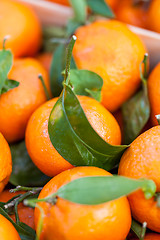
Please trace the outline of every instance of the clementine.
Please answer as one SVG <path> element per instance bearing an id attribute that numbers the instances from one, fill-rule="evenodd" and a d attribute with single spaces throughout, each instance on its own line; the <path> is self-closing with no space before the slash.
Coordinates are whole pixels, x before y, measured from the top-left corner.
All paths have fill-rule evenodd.
<path id="1" fill-rule="evenodd" d="M 148 91 L 150 104 L 151 110 L 151 120 L 153 125 L 158 125 L 158 124 L 157 120 L 155 116 L 156 114 L 160 114 L 160 108 L 159 104 L 160 96 L 160 62 L 152 71 L 150 75 L 149 74 L 148 83 Z"/>
<path id="2" fill-rule="evenodd" d="M 159 21 L 160 15 L 160 1 L 158 0 L 152 0 L 151 2 L 150 0 L 150 4 L 147 14 L 147 20 L 148 28 L 153 31 L 155 31 L 159 33 L 160 33 L 160 25 Z"/>
<path id="3" fill-rule="evenodd" d="M 130 146 L 123 155 L 120 162 L 119 169 L 119 174 L 124 176 L 138 179 L 139 178 L 145 178 L 152 179 L 156 183 L 157 189 L 157 196 L 160 189 L 160 166 L 159 162 L 160 156 L 160 150 L 159 146 L 160 142 L 160 126 L 155 126 L 142 134 L 133 141 Z M 160 232 L 159 219 L 160 209 L 157 205 L 156 196 L 148 200 L 146 200 L 142 191 L 139 190 L 132 194 L 128 197 L 131 208 L 132 213 L 134 218 L 138 221 L 142 223 L 147 221 L 147 227 L 156 232 Z"/>
<path id="4" fill-rule="evenodd" d="M 20 221 L 26 224 L 32 228 L 34 228 L 34 212 L 33 208 L 30 208 L 23 205 L 23 203 L 20 203 L 18 206 L 18 213 Z M 15 193 L 10 193 L 9 190 L 5 190 L 1 193 L 0 194 L 0 202 L 5 202 L 5 203 L 11 199 L 12 198 L 18 195 L 18 194 L 22 194 L 26 192 L 19 191 Z M 9 216 L 14 220 L 12 221 L 16 222 L 15 215 L 13 214 Z"/>
<path id="5" fill-rule="evenodd" d="M 65 160 L 56 150 L 53 146 L 49 138 L 48 129 L 48 121 L 50 113 L 53 107 L 57 100 L 57 98 L 54 98 L 43 105 L 34 112 L 29 121 L 27 126 L 26 133 L 26 146 L 29 154 L 32 160 L 39 169 L 44 173 L 49 176 L 54 176 L 63 171 L 73 167 L 70 163 Z M 121 135 L 119 126 L 114 117 L 98 102 L 94 99 L 84 96 L 78 96 L 79 100 L 86 115 L 90 123 L 97 133 L 106 141 L 111 144 L 116 144 L 114 145 L 120 144 L 121 140 Z"/>
<path id="6" fill-rule="evenodd" d="M 46 71 L 43 67 L 38 61 L 31 58 L 24 59 L 16 59 L 10 72 L 8 78 L 16 80 L 21 83 L 18 87 L 11 90 L 5 93 L 0 96 L 0 130 L 6 139 L 10 142 L 14 142 L 20 140 L 24 138 L 25 130 L 29 118 L 34 111 L 38 107 L 47 100 L 43 86 L 41 82 L 38 78 L 38 74 L 42 73 L 45 83 L 49 89 L 49 84 L 48 75 Z"/>
<path id="7" fill-rule="evenodd" d="M 116 9 L 116 18 L 121 21 L 129 24 L 137 26 L 142 28 L 146 28 L 147 26 L 147 13 L 143 7 L 143 5 L 137 4 L 133 4 L 133 0 L 121 0 L 117 8 Z"/>
<path id="8" fill-rule="evenodd" d="M 7 142 L 1 133 L 0 134 L 0 192 L 2 192 L 6 184 L 8 183 L 10 175 L 11 175 L 12 169 L 12 161 L 11 154 L 9 146 Z"/>
<path id="9" fill-rule="evenodd" d="M 41 28 L 40 23 L 37 17 L 31 8 L 19 2 L 10 0 L 1 0 L 0 3 L 0 49 L 2 49 L 3 41 L 4 37 L 7 35 L 11 36 L 10 37 L 6 43 L 6 48 L 10 48 L 12 51 L 15 57 L 28 56 L 34 55 L 38 50 L 40 46 L 41 42 Z"/>
<path id="10" fill-rule="evenodd" d="M 136 91 L 139 86 L 140 82 L 139 65 L 143 59 L 146 49 L 139 37 L 130 31 L 125 24 L 114 20 L 109 21 L 105 20 L 97 21 L 86 26 L 83 26 L 77 29 L 76 33 L 77 39 L 75 46 L 73 50 L 73 55 L 77 65 L 79 69 L 87 69 L 93 71 L 97 73 L 103 78 L 104 84 L 102 90 L 102 103 L 108 110 L 113 111 L 117 110 L 121 105 L 124 102 Z"/>
<path id="11" fill-rule="evenodd" d="M 105 203 L 97 205 L 84 205 L 76 204 L 60 198 L 58 198 L 55 205 L 49 203 L 43 202 L 37 204 L 44 210 L 43 228 L 40 236 L 40 240 L 73 240 L 77 239 L 82 240 L 100 240 L 105 239 L 120 240 L 124 240 L 128 233 L 131 225 L 131 218 L 130 209 L 126 196 L 118 199 Z M 66 184 L 75 179 L 88 176 L 106 176 L 111 174 L 105 170 L 94 167 L 78 167 L 63 172 L 58 175 L 49 181 L 44 187 L 39 195 L 39 199 L 44 198 L 55 192 L 62 186 Z M 35 221 L 36 227 L 38 224 L 40 213 L 37 207 L 35 210 Z"/>
<path id="12" fill-rule="evenodd" d="M 18 233 L 14 227 L 9 220 L 8 220 L 3 216 L 0 214 L 0 239 L 3 240 L 20 240 L 20 237 Z"/>

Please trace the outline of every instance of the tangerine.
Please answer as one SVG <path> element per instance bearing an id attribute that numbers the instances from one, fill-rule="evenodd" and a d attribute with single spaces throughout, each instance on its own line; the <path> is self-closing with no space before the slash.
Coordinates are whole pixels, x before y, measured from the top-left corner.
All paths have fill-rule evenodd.
<path id="1" fill-rule="evenodd" d="M 5 93 L 0 96 L 0 130 L 8 142 L 13 142 L 18 141 L 24 138 L 26 126 L 29 119 L 31 115 L 35 110 L 37 108 L 47 100 L 43 86 L 41 82 L 38 78 L 38 74 L 42 74 L 44 78 L 45 83 L 49 90 L 49 84 L 48 75 L 46 71 L 43 67 L 37 60 L 30 58 L 26 58 L 22 59 L 16 59 L 10 72 L 8 78 L 16 80 L 21 84 L 17 87 Z"/>
<path id="2" fill-rule="evenodd" d="M 100 75 L 103 79 L 104 83 L 102 89 L 102 103 L 108 110 L 113 112 L 119 108 L 127 99 L 133 95 L 138 88 L 140 83 L 139 65 L 143 59 L 146 49 L 144 45 L 138 36 L 130 31 L 125 24 L 114 20 L 106 21 L 108 20 L 100 20 L 83 27 L 78 28 L 76 32 L 77 40 L 73 50 L 73 55 L 77 65 L 79 69 L 85 69 L 93 71 Z"/>
<path id="3" fill-rule="evenodd" d="M 160 150 L 159 146 L 160 142 L 160 126 L 155 126 L 143 133 L 134 140 L 129 147 L 122 156 L 119 166 L 119 170 L 118 171 L 120 175 L 137 179 L 141 178 L 145 178 L 152 179 L 156 183 L 157 189 L 157 194 L 160 190 L 160 165 L 159 161 L 160 157 Z M 131 208 L 132 213 L 134 218 L 138 221 L 142 223 L 147 221 L 147 227 L 156 232 L 160 232 L 159 217 L 160 213 L 160 209 L 157 205 L 156 197 L 152 197 L 150 200 L 146 200 L 142 191 L 138 190 L 130 195 L 128 197 Z"/>
<path id="4" fill-rule="evenodd" d="M 7 48 L 11 49 L 15 57 L 28 56 L 34 55 L 39 49 L 41 42 L 41 28 L 40 23 L 36 15 L 30 7 L 19 2 L 10 0 L 1 0 L 0 3 L 0 49 L 2 49 L 3 43 L 4 38 L 8 35 L 10 36 L 6 43 L 6 48 Z"/>
<path id="5" fill-rule="evenodd" d="M 42 232 L 40 236 L 40 240 L 76 240 L 74 239 L 83 240 L 100 240 L 104 239 L 121 240 L 125 239 L 130 229 L 131 223 L 131 219 L 130 208 L 126 197 L 122 197 L 112 201 L 97 205 L 82 205 L 73 203 L 58 197 L 55 205 L 49 203 L 43 202 L 37 204 L 44 210 L 43 227 Z M 93 176 L 107 176 L 112 174 L 102 169 L 94 167 L 75 167 L 77 168 L 70 169 L 61 173 L 49 181 L 44 187 L 39 195 L 39 199 L 44 198 L 55 192 L 62 186 L 74 180 L 82 177 Z M 37 227 L 39 218 L 40 217 L 38 207 L 35 210 L 35 223 Z"/>
<path id="6" fill-rule="evenodd" d="M 50 140 L 48 132 L 48 121 L 50 113 L 53 107 L 57 100 L 57 98 L 54 98 L 43 105 L 34 112 L 31 117 L 28 123 L 26 131 L 26 146 L 29 154 L 32 160 L 37 167 L 44 173 L 49 176 L 54 176 L 63 171 L 73 167 L 70 163 L 65 160 L 56 150 L 53 146 Z M 98 102 L 96 100 L 86 96 L 79 96 L 78 98 L 87 117 L 90 123 L 97 133 L 106 141 L 111 144 L 117 145 L 121 143 L 121 134 L 119 126 L 114 117 Z"/>

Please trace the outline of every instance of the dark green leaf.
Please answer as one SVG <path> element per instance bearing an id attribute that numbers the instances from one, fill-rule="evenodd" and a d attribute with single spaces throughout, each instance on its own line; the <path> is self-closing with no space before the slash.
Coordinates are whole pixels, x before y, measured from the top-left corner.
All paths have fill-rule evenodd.
<path id="1" fill-rule="evenodd" d="M 72 6 L 74 13 L 74 17 L 76 21 L 81 23 L 85 23 L 87 14 L 87 4 L 86 0 L 79 0 L 81 1 L 73 0 L 69 0 Z"/>
<path id="2" fill-rule="evenodd" d="M 6 79 L 2 88 L 1 93 L 2 94 L 8 92 L 10 90 L 15 88 L 19 86 L 19 82 L 18 82 L 14 80 Z"/>
<path id="3" fill-rule="evenodd" d="M 137 222 L 134 220 L 132 220 L 131 228 L 132 230 L 140 240 L 143 240 L 144 238 L 144 237 L 146 230 L 146 225 L 143 229 L 143 225 L 141 225 Z"/>
<path id="4" fill-rule="evenodd" d="M 9 72 L 12 66 L 13 58 L 13 56 L 10 50 L 7 50 L 4 49 L 0 50 L 0 95 L 1 93 L 1 92 L 7 78 Z"/>
<path id="5" fill-rule="evenodd" d="M 114 14 L 111 9 L 106 3 L 105 0 L 87 0 L 87 4 L 91 9 L 94 13 L 107 17 L 112 18 L 114 17 Z"/>
<path id="6" fill-rule="evenodd" d="M 54 53 L 54 54 L 51 65 L 50 74 L 50 83 L 52 94 L 55 97 L 59 96 L 63 88 L 62 81 L 63 83 L 63 79 L 62 72 L 65 68 L 66 60 L 66 46 L 64 44 L 60 44 L 56 49 Z M 71 64 L 71 68 L 76 68 L 76 65 L 73 58 L 72 59 Z"/>
<path id="7" fill-rule="evenodd" d="M 122 111 L 124 127 L 124 142 L 125 144 L 129 144 L 138 136 L 145 125 L 149 119 L 150 115 L 150 106 L 148 97 L 147 80 L 147 66 L 148 54 L 146 53 L 143 60 L 140 64 L 139 68 L 140 72 L 140 76 L 142 83 L 142 89 L 130 99 L 125 103 L 122 106 Z M 141 69 L 144 64 L 144 70 Z"/>
<path id="8" fill-rule="evenodd" d="M 21 240 L 34 240 L 35 238 L 35 231 L 31 228 L 25 224 L 24 223 L 20 223 L 19 225 L 14 222 L 4 210 L 0 207 L 0 214 L 4 216 L 6 218 L 11 222 L 18 232 L 20 236 Z"/>
<path id="9" fill-rule="evenodd" d="M 63 91 L 59 99 L 53 108 L 49 120 L 49 124 L 48 128 L 51 141 L 53 145 L 60 154 L 70 163 L 75 166 L 95 166 L 103 168 L 109 170 L 113 168 L 119 161 L 124 151 L 128 146 L 113 146 L 104 141 L 94 130 L 91 126 L 87 119 L 79 102 L 76 96 L 72 90 L 70 86 L 65 86 Z"/>
<path id="10" fill-rule="evenodd" d="M 141 90 L 135 95 L 125 103 L 122 105 L 122 109 L 124 130 L 124 140 L 125 144 L 130 144 L 140 133 L 143 128 L 147 122 L 149 118 L 150 114 L 150 109 L 147 91 L 147 81 L 143 82 L 143 89 Z"/>
<path id="11" fill-rule="evenodd" d="M 151 180 L 137 180 L 120 176 L 114 175 L 116 176 L 101 176 L 85 177 L 74 180 L 63 186 L 58 190 L 57 195 L 60 197 L 75 203 L 81 204 L 85 204 L 94 205 L 103 203 L 117 199 L 123 196 L 125 196 L 137 190 L 138 189 L 144 189 L 146 194 L 150 193 L 152 197 L 153 196 L 156 190 L 156 186 L 154 182 Z"/>
<path id="12" fill-rule="evenodd" d="M 13 166 L 12 173 L 10 178 L 10 182 L 14 185 L 33 186 L 43 186 L 50 178 L 45 175 L 34 165 L 29 156 L 26 149 L 25 142 L 23 141 L 21 142 L 10 146 L 11 148 L 12 158 Z"/>
<path id="13" fill-rule="evenodd" d="M 74 70 L 70 70 L 70 82 L 73 87 L 74 88 L 72 88 L 75 94 L 80 95 L 84 95 L 89 96 L 94 98 L 98 101 L 101 101 L 101 91 L 103 84 L 103 79 L 97 74 L 91 71 L 85 70 L 76 70 L 72 69 Z"/>

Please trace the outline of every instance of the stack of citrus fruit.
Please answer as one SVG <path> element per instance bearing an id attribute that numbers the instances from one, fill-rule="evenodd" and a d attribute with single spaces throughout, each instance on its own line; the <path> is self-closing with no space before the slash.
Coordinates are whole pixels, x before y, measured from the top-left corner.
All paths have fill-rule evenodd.
<path id="1" fill-rule="evenodd" d="M 61 29 L 62 36 L 58 38 L 55 34 L 60 29 L 52 26 L 53 35 L 51 41 L 54 50 L 46 53 L 41 23 L 36 14 L 28 5 L 16 0 L 0 0 L 0 7 L 0 239 L 5 240 L 32 239 L 47 240 L 106 240 L 160 239 L 159 215 L 160 211 L 160 165 L 159 161 L 160 153 L 160 127 L 158 123 L 160 111 L 159 103 L 160 95 L 160 68 L 159 64 L 152 70 L 147 80 L 149 65 L 146 61 L 147 55 L 147 48 L 140 38 L 119 20 L 159 32 L 158 18 L 160 10 L 160 3 L 156 0 L 146 5 L 141 1 L 135 2 L 123 0 L 120 4 L 118 0 L 96 1 L 83 1 L 88 10 L 88 17 L 77 23 L 77 16 L 70 20 L 66 28 Z M 98 19 L 91 18 L 97 11 L 101 15 L 111 14 L 110 7 L 114 10 L 118 20 Z M 128 134 L 134 134 L 134 139 L 130 145 L 122 145 L 127 124 L 130 126 Z M 76 4 L 71 1 L 55 0 L 51 2 L 71 7 Z M 122 115 L 126 109 L 126 104 L 130 104 L 127 123 L 123 123 Z M 22 168 L 27 170 L 24 177 L 20 172 Z M 146 115 L 148 121 L 154 126 L 146 125 Z M 80 17 L 87 16 L 79 10 Z M 82 2 L 77 1 L 77 10 Z M 50 180 L 44 185 L 44 178 Z M 25 186 L 19 186 L 22 182 L 26 182 Z M 63 51 L 68 43 L 67 52 Z M 70 32 L 75 34 L 72 38 Z M 31 175 L 33 179 L 31 184 Z"/>

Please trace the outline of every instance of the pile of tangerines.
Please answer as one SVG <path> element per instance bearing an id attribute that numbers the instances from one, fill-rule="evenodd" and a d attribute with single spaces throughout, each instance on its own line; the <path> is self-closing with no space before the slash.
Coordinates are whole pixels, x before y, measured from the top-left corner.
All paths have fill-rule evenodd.
<path id="1" fill-rule="evenodd" d="M 60 59 L 56 53 L 47 53 L 41 48 L 43 40 L 42 27 L 36 14 L 28 5 L 16 0 L 0 0 L 0 240 L 30 240 L 34 239 L 45 240 L 109 240 L 160 239 L 160 149 L 160 127 L 158 123 L 160 111 L 160 63 L 151 70 L 147 59 L 147 48 L 138 36 L 129 30 L 125 22 L 159 32 L 160 32 L 160 0 L 153 0 L 149 2 L 137 1 L 124 0 L 120 1 L 112 0 L 105 1 L 114 10 L 118 20 L 110 20 L 106 19 L 90 21 L 80 26 L 74 31 L 75 35 L 70 42 L 71 36 L 66 39 L 68 50 L 62 54 L 67 55 L 64 69 L 59 68 L 64 76 L 64 81 L 58 82 L 57 70 L 64 59 Z M 133 179 L 148 179 L 154 181 L 157 191 L 150 197 L 146 198 L 144 192 L 146 187 L 138 188 L 129 195 L 123 193 L 118 197 L 100 204 L 82 204 L 71 201 L 57 195 L 53 199 L 49 198 L 63 186 L 81 178 L 90 177 L 109 177 L 113 174 Z M 9 178 L 19 170 L 12 162 L 13 154 L 9 148 L 25 140 L 27 152 L 18 154 L 31 159 L 36 170 L 49 177 L 41 186 L 33 183 L 29 186 L 19 186 L 23 180 L 23 174 L 16 185 Z M 103 81 L 102 89 L 95 87 L 92 77 L 82 79 L 80 83 L 72 81 L 72 75 L 81 79 L 82 70 L 86 73 Z M 51 74 L 63 90 L 59 97 L 53 94 L 56 90 L 51 79 Z M 100 154 L 108 159 L 107 165 L 101 163 L 98 158 Z M 125 128 L 129 125 L 127 134 L 132 136 L 130 141 L 125 141 Z M 69 5 L 69 1 L 51 0 L 60 4 Z M 70 71 L 71 54 L 76 68 Z M 100 149 L 104 142 L 112 150 Z M 69 126 L 71 130 L 70 136 L 64 126 Z M 78 153 L 84 163 L 74 157 Z M 94 138 L 99 139 L 94 146 Z M 18 84 L 13 87 L 12 80 Z M 120 151 L 117 155 L 111 151 Z M 82 95 L 79 90 L 83 86 Z M 111 190 L 103 189 L 104 193 Z M 28 166 L 23 165 L 24 171 Z M 29 172 L 28 179 L 32 180 Z M 91 136 L 88 128 L 92 130 Z M 73 112 L 78 113 L 74 117 Z M 94 192 L 98 191 L 95 186 Z M 83 117 L 79 114 L 83 112 Z M 119 190 L 123 192 L 123 187 Z"/>

